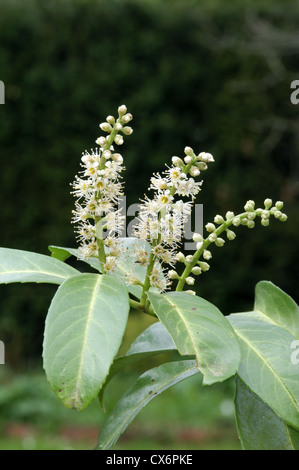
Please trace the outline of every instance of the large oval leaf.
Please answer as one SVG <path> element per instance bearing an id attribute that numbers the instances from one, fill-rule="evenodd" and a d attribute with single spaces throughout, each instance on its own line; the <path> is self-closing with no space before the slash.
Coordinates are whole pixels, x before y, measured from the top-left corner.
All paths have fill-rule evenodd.
<path id="1" fill-rule="evenodd" d="M 79 410 L 86 408 L 97 395 L 108 373 L 112 362 L 120 346 L 126 326 L 129 309 L 129 302 L 127 290 L 121 282 L 108 275 L 88 274 L 73 276 L 60 286 L 52 301 L 46 321 L 43 349 L 44 367 L 49 381 L 56 394 L 67 407 Z"/>
<path id="2" fill-rule="evenodd" d="M 199 370 L 204 374 L 203 383 L 206 384 L 222 381 L 235 374 L 238 369 L 241 360 L 239 343 L 230 324 L 217 308 L 209 302 L 199 297 L 182 292 L 172 292 L 164 294 L 149 293 L 148 297 L 157 316 L 167 329 L 181 355 L 195 355 Z"/>
<path id="3" fill-rule="evenodd" d="M 242 352 L 242 359 L 238 373 L 243 382 L 248 386 L 250 390 L 260 397 L 262 401 L 269 405 L 281 419 L 296 429 L 299 429 L 299 388 L 298 384 L 299 370 L 299 364 L 293 364 L 291 360 L 292 349 L 291 348 L 294 338 L 287 330 L 276 325 L 264 315 L 258 312 L 235 313 L 227 317 L 234 329 L 240 341 Z"/>
<path id="4" fill-rule="evenodd" d="M 272 283 L 268 281 L 261 281 L 256 285 L 255 292 L 255 296 L 254 311 L 258 311 L 269 317 L 272 320 L 278 325 L 288 330 L 295 338 L 299 339 L 299 307 L 291 297 Z"/>
<path id="5" fill-rule="evenodd" d="M 182 361 L 163 364 L 146 372 L 138 378 L 136 382 L 125 394 L 119 401 L 105 421 L 98 438 L 97 450 L 106 450 L 111 448 L 142 408 L 151 400 L 156 396 L 165 390 L 181 381 L 198 373 L 195 361 L 191 360 L 187 361 Z"/>
<path id="6" fill-rule="evenodd" d="M 281 419 L 275 414 L 273 410 L 256 395 L 250 391 L 248 387 L 237 377 L 236 384 L 236 395 L 235 399 L 236 411 L 236 417 L 238 432 L 243 449 L 248 450 L 299 450 L 299 432 L 291 428 Z"/>
<path id="7" fill-rule="evenodd" d="M 26 282 L 49 283 L 60 284 L 70 277 L 80 273 L 72 267 L 60 261 L 49 256 L 20 250 L 4 248 L 0 248 L 0 283 Z"/>

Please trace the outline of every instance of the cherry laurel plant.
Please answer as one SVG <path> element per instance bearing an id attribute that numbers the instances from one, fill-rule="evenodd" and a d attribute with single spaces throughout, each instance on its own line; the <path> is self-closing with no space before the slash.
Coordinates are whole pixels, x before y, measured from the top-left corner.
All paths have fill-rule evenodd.
<path id="1" fill-rule="evenodd" d="M 142 374 L 126 393 L 122 396 L 106 419 L 99 435 L 97 449 L 110 449 L 141 409 L 158 394 L 183 380 L 198 374 L 204 386 L 235 377 L 235 413 L 238 433 L 243 449 L 299 449 L 299 308 L 292 298 L 268 280 L 257 283 L 253 311 L 223 315 L 216 306 L 195 294 L 191 289 L 197 278 L 208 271 L 214 247 L 221 247 L 228 241 L 234 240 L 238 226 L 253 228 L 258 221 L 264 226 L 268 226 L 271 218 L 286 222 L 282 201 L 265 200 L 262 207 L 257 207 L 252 200 L 247 201 L 241 214 L 230 212 L 217 216 L 205 226 L 206 234 L 193 233 L 196 250 L 187 256 L 181 251 L 184 228 L 202 184 L 201 175 L 215 159 L 207 151 L 196 154 L 192 148 L 186 147 L 182 158 L 175 156 L 162 174 L 154 174 L 150 180 L 149 193 L 141 202 L 132 237 L 122 238 L 126 217 L 119 208 L 124 189 L 121 174 L 124 169 L 122 155 L 115 150 L 133 131 L 129 124 L 133 117 L 123 105 L 118 108 L 118 117 L 110 116 L 99 126 L 104 134 L 96 140 L 97 148 L 83 153 L 81 160 L 82 169 L 72 184 L 72 193 L 76 200 L 72 219 L 78 239 L 79 248 L 49 246 L 51 256 L 4 248 L 0 249 L 0 282 L 47 282 L 59 285 L 51 303 L 45 323 L 43 350 L 44 369 L 51 387 L 65 406 L 79 411 L 85 409 L 98 396 L 103 407 L 104 392 L 109 381 L 128 364 L 163 353 L 164 362 Z M 139 335 L 124 355 L 118 355 L 131 308 L 156 320 Z M 65 262 L 71 255 L 88 264 L 88 272 L 79 271 Z"/>

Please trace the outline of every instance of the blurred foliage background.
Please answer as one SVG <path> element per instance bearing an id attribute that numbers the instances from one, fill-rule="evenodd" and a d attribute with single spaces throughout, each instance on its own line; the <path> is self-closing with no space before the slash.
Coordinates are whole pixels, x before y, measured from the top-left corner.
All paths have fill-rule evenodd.
<path id="1" fill-rule="evenodd" d="M 204 223 L 211 221 L 216 213 L 224 214 L 228 209 L 240 213 L 246 200 L 253 199 L 261 206 L 265 197 L 284 201 L 289 220 L 284 225 L 274 219 L 268 228 L 257 226 L 253 231 L 240 226 L 236 241 L 227 243 L 221 250 L 215 249 L 210 271 L 202 276 L 197 286 L 197 293 L 217 305 L 224 314 L 252 308 L 255 284 L 263 279 L 272 281 L 298 301 L 299 153 L 299 107 L 290 103 L 291 81 L 298 79 L 299 37 L 299 2 L 292 0 L 255 1 L 249 0 L 78 0 L 0 0 L 0 78 L 6 85 L 6 104 L 0 107 L 1 194 L 1 246 L 48 254 L 48 245 L 75 246 L 75 239 L 70 221 L 74 201 L 69 186 L 78 170 L 82 151 L 92 148 L 100 132 L 98 125 L 109 114 L 114 114 L 119 105 L 125 103 L 132 114 L 134 131 L 121 150 L 126 162 L 127 205 L 137 202 L 146 193 L 152 172 L 162 171 L 173 155 L 182 156 L 185 145 L 214 154 L 215 162 L 204 175 L 204 185 L 197 202 L 204 204 Z M 6 362 L 16 368 L 40 363 L 44 320 L 51 298 L 56 290 L 54 286 L 24 284 L 0 286 L 0 337 L 6 344 Z M 134 338 L 142 324 L 128 335 Z"/>

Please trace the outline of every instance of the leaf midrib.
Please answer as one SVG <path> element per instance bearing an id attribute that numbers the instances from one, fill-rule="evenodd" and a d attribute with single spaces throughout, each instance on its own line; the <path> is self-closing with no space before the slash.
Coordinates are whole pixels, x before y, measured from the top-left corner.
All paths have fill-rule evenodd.
<path id="1" fill-rule="evenodd" d="M 68 278 L 67 277 L 65 274 L 65 276 L 51 272 L 46 271 L 42 270 L 14 270 L 12 271 L 4 271 L 0 272 L 0 277 L 1 275 L 14 274 L 29 274 L 27 273 L 33 274 L 35 273 L 49 275 L 53 277 L 58 277 L 64 279 Z"/>
<path id="2" fill-rule="evenodd" d="M 78 398 L 79 383 L 82 375 L 83 357 L 84 356 L 82 352 L 85 350 L 85 347 L 87 339 L 89 327 L 91 319 L 91 312 L 93 312 L 96 297 L 97 297 L 98 288 L 102 280 L 102 276 L 99 276 L 96 281 L 93 291 L 93 294 L 91 298 L 86 324 L 84 331 L 80 359 L 77 378 L 74 389 L 73 394 L 75 398 L 75 402 L 77 402 Z"/>
<path id="3" fill-rule="evenodd" d="M 189 326 L 188 322 L 186 322 L 182 313 L 181 313 L 179 308 L 178 308 L 176 304 L 174 308 L 173 305 L 173 303 L 169 300 L 167 296 L 164 296 L 164 297 L 170 305 L 171 309 L 175 309 L 183 322 L 188 332 L 189 337 L 192 345 L 194 354 L 198 357 L 198 351 L 195 344 L 194 339 L 191 333 L 192 333 L 190 329 L 189 330 Z"/>

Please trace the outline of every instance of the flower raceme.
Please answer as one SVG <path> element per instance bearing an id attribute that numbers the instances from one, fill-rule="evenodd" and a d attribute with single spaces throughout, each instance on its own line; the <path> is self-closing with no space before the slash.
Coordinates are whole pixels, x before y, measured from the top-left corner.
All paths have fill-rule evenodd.
<path id="1" fill-rule="evenodd" d="M 123 194 L 123 185 L 120 181 L 120 175 L 124 168 L 122 155 L 114 151 L 113 144 L 122 145 L 124 140 L 121 134 L 128 135 L 133 132 L 132 128 L 126 125 L 132 120 L 132 115 L 127 112 L 127 107 L 123 105 L 118 108 L 118 119 L 108 115 L 106 122 L 101 123 L 100 128 L 108 135 L 99 137 L 96 141 L 99 148 L 90 152 L 85 151 L 81 159 L 83 169 L 72 184 L 73 189 L 72 193 L 77 199 L 73 213 L 73 223 L 77 224 L 76 230 L 80 243 L 79 256 L 83 258 L 98 257 L 100 261 L 103 272 L 113 270 L 122 251 L 121 245 L 117 236 L 123 229 L 126 217 L 121 214 L 121 210 L 117 209 L 120 198 Z M 105 229 L 108 236 L 104 240 L 103 233 Z"/>
<path id="2" fill-rule="evenodd" d="M 268 226 L 271 215 L 282 222 L 288 218 L 282 211 L 283 203 L 279 200 L 273 205 L 271 198 L 264 201 L 264 208 L 255 208 L 255 202 L 251 200 L 245 204 L 243 213 L 236 215 L 229 210 L 225 216 L 216 215 L 213 222 L 207 223 L 205 227 L 207 232 L 206 238 L 196 232 L 192 237 L 197 246 L 194 254 L 185 256 L 179 249 L 183 237 L 184 227 L 191 213 L 195 199 L 201 189 L 202 180 L 197 180 L 214 160 L 210 153 L 204 152 L 196 154 L 191 147 L 184 147 L 184 158 L 172 157 L 172 165 L 161 174 L 153 174 L 148 190 L 153 193 L 151 197 L 147 196 L 141 202 L 134 232 L 136 239 L 146 240 L 150 246 L 149 251 L 139 245 L 135 247 L 136 266 L 144 266 L 146 270 L 145 280 L 142 284 L 135 276 L 133 272 L 128 274 L 127 279 L 128 284 L 141 284 L 142 290 L 139 307 L 146 309 L 148 304 L 147 293 L 152 286 L 162 292 L 170 287 L 173 281 L 177 281 L 176 290 L 181 291 L 187 285 L 191 286 L 195 285 L 195 277 L 209 270 L 208 262 L 212 257 L 210 245 L 223 246 L 226 240 L 220 235 L 225 234 L 227 240 L 233 240 L 236 236 L 234 228 L 242 225 L 252 229 L 259 217 L 263 226 Z M 123 135 L 129 135 L 134 131 L 127 125 L 133 118 L 127 111 L 126 105 L 118 107 L 118 118 L 109 115 L 99 128 L 108 135 L 99 137 L 96 141 L 98 148 L 89 152 L 85 151 L 81 159 L 83 169 L 72 184 L 73 189 L 72 194 L 77 198 L 72 220 L 76 225 L 77 237 L 80 243 L 79 252 L 81 258 L 97 257 L 100 261 L 103 274 L 113 272 L 117 267 L 120 258 L 124 256 L 124 250 L 119 235 L 124 227 L 125 217 L 118 208 L 124 185 L 121 181 L 121 173 L 124 169 L 122 155 L 114 151 L 113 145 L 123 145 Z M 177 262 L 184 265 L 183 271 L 180 275 L 175 269 Z M 190 289 L 186 291 L 192 294 L 196 293 Z"/>

